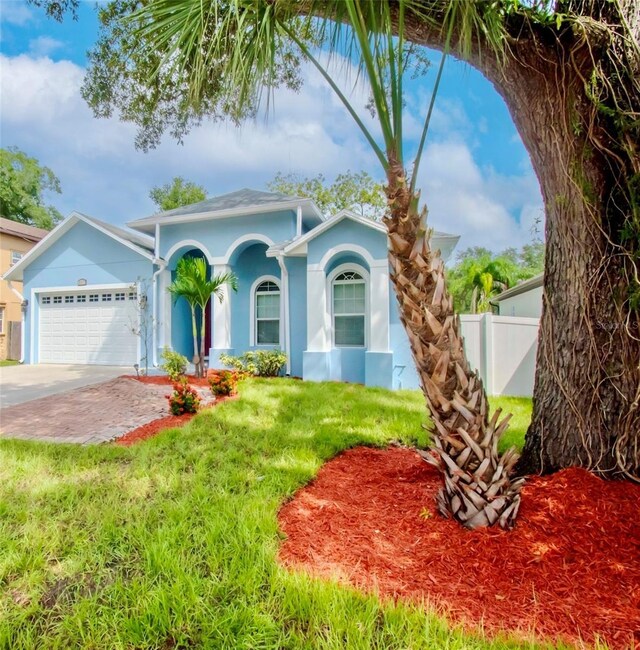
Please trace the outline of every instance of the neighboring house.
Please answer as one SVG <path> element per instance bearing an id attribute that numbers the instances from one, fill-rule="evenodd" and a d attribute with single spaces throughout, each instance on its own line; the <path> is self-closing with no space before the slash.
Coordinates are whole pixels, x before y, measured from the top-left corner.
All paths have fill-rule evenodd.
<path id="1" fill-rule="evenodd" d="M 8 219 L 0 218 L 0 274 L 3 274 L 22 259 L 29 250 L 49 232 Z M 12 345 L 18 353 L 11 353 L 9 346 L 9 334 L 12 330 L 11 323 L 21 322 L 22 316 L 21 298 L 22 284 L 18 282 L 13 283 L 14 292 L 5 280 L 0 279 L 0 359 L 2 360 L 12 357 L 20 358 L 18 346 Z M 19 343 L 19 337 L 16 342 Z"/>
<path id="2" fill-rule="evenodd" d="M 78 213 L 71 214 L 6 275 L 11 280 L 24 280 L 24 294 L 29 303 L 26 312 L 26 363 L 46 362 L 140 365 L 148 355 L 155 366 L 164 345 L 191 357 L 193 353 L 189 309 L 182 299 L 174 303 L 167 291 L 179 260 L 185 256 L 203 256 L 215 274 L 232 270 L 239 277 L 237 294 L 225 289 L 224 301 L 212 300 L 206 344 L 210 367 L 220 367 L 220 354 L 240 354 L 248 350 L 280 348 L 290 356 L 286 372 L 306 379 L 351 381 L 387 387 L 418 387 L 418 382 L 388 274 L 386 227 L 345 210 L 326 220 L 311 200 L 246 189 L 131 222 L 129 226 L 138 232 L 120 229 Z M 447 260 L 458 240 L 458 236 L 434 232 L 431 243 Z"/>
<path id="3" fill-rule="evenodd" d="M 491 299 L 490 303 L 498 308 L 498 314 L 502 316 L 515 316 L 531 318 L 540 318 L 542 311 L 543 279 L 543 273 L 528 280 L 519 283 Z"/>

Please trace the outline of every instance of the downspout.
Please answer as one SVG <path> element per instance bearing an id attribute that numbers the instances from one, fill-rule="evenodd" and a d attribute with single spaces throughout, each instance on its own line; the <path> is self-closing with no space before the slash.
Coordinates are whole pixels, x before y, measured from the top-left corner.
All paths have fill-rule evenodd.
<path id="1" fill-rule="evenodd" d="M 152 343 L 153 347 L 152 362 L 153 367 L 157 368 L 159 364 L 158 363 L 157 351 L 158 347 L 157 343 L 158 319 L 158 304 L 157 279 L 160 273 L 166 269 L 167 263 L 163 259 L 155 258 L 153 263 L 158 265 L 158 270 L 154 272 L 152 279 L 153 307 L 152 324 Z"/>
<path id="2" fill-rule="evenodd" d="M 19 363 L 24 364 L 25 346 L 26 322 L 26 307 L 24 303 L 24 296 L 13 286 L 11 281 L 9 279 L 7 282 L 8 286 L 13 293 L 17 296 L 21 303 L 21 358 L 19 359 Z"/>
<path id="3" fill-rule="evenodd" d="M 286 374 L 290 376 L 291 372 L 290 345 L 289 303 L 289 294 L 288 273 L 283 255 L 279 255 L 277 257 L 281 272 L 282 284 L 282 291 L 284 299 L 283 304 L 284 336 L 284 351 L 287 356 L 286 369 Z"/>

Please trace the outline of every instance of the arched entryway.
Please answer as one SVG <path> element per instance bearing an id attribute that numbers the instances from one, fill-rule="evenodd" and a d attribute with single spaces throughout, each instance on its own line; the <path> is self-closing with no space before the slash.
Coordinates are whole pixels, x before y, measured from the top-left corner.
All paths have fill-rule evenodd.
<path id="1" fill-rule="evenodd" d="M 169 316 L 170 326 L 168 330 L 169 340 L 165 342 L 175 351 L 192 360 L 194 353 L 191 312 L 188 303 L 184 298 L 174 299 L 168 294 L 165 298 L 170 305 L 164 312 Z M 169 260 L 167 270 L 170 275 L 167 279 L 167 284 L 175 280 L 178 262 L 184 258 L 194 258 L 199 257 L 207 259 L 205 252 L 193 246 L 186 246 L 174 252 Z M 207 354 L 211 346 L 211 300 L 205 312 L 205 354 Z M 198 312 L 197 322 L 198 338 L 201 331 L 201 317 Z M 207 278 L 211 277 L 211 266 L 207 263 L 208 269 Z"/>

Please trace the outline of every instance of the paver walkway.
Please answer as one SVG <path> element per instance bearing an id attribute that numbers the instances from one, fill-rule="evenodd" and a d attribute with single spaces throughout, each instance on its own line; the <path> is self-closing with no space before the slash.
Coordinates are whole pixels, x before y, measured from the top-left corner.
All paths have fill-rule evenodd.
<path id="1" fill-rule="evenodd" d="M 144 384 L 134 379 L 120 377 L 106 382 L 8 407 L 0 410 L 0 437 L 5 437 L 53 442 L 91 444 L 109 441 L 153 420 L 168 415 L 168 403 L 165 396 L 171 392 L 170 386 Z"/>

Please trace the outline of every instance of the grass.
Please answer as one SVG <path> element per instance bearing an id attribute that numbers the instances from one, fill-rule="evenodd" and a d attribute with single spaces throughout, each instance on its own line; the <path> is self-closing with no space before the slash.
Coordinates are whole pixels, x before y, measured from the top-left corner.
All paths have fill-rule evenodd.
<path id="1" fill-rule="evenodd" d="M 4 367 L 18 365 L 20 361 L 15 360 L 7 359 L 5 360 L 0 360 L 0 367 Z"/>
<path id="2" fill-rule="evenodd" d="M 0 648 L 335 648 L 445 648 L 453 650 L 540 647 L 503 638 L 490 640 L 449 627 L 444 620 L 413 605 L 387 603 L 332 582 L 315 580 L 300 572 L 289 572 L 277 565 L 276 554 L 280 538 L 276 519 L 279 506 L 315 475 L 322 463 L 342 450 L 359 444 L 385 445 L 391 440 L 424 445 L 422 397 L 415 391 L 394 392 L 333 383 L 309 384 L 292 380 L 253 380 L 243 383 L 240 398 L 198 415 L 182 430 L 171 429 L 131 449 L 112 446 L 86 447 L 0 440 Z"/>
<path id="3" fill-rule="evenodd" d="M 532 406 L 532 402 L 531 398 L 523 397 L 502 397 L 491 397 L 489 401 L 492 409 L 500 407 L 503 409 L 503 414 L 511 413 L 513 417 L 510 420 L 508 429 L 503 435 L 500 441 L 499 447 L 501 451 L 513 446 L 520 450 L 522 449 L 526 432 L 531 420 Z"/>

